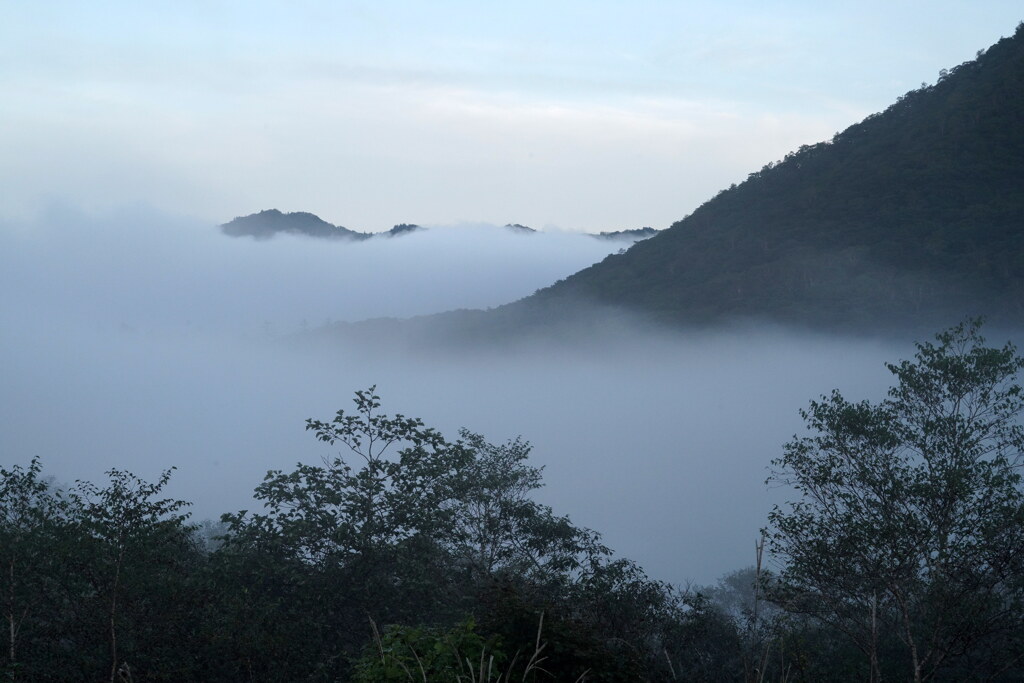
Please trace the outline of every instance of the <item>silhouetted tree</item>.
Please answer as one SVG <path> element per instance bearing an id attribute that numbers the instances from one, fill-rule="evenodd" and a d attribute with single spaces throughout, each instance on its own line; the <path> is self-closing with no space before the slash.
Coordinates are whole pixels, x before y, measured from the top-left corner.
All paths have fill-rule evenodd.
<path id="1" fill-rule="evenodd" d="M 1024 439 L 1019 419 L 1024 403 L 1017 376 L 1024 363 L 1012 346 L 986 347 L 976 322 L 962 324 L 936 336 L 936 343 L 919 344 L 915 359 L 888 366 L 898 381 L 881 403 L 849 403 L 837 390 L 802 413 L 814 435 L 789 442 L 770 481 L 792 486 L 801 498 L 770 512 L 770 549 L 784 565 L 775 597 L 789 610 L 813 614 L 847 634 L 867 656 L 872 681 L 882 677 L 878 643 L 898 637 L 905 647 L 905 674 L 917 681 L 942 676 L 994 675 L 1020 657 L 1024 609 L 1024 504 L 1019 475 Z M 986 661 L 970 661 L 969 653 L 994 642 L 1006 646 L 1006 656 Z M 963 671 L 966 661 L 975 670 Z"/>

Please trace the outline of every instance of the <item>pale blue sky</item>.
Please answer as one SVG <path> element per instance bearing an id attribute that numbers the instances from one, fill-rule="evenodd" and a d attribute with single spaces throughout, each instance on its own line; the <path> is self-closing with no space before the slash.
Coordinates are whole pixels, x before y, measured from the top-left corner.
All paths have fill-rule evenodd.
<path id="1" fill-rule="evenodd" d="M 870 113 L 1013 31 L 1024 14 L 1018 1 L 715 2 L 217 2 L 1 2 L 0 12 L 0 218 L 25 218 L 53 201 L 92 211 L 139 203 L 216 222 L 268 207 L 313 211 L 334 222 L 362 230 L 384 230 L 396 223 L 512 222 L 593 231 L 645 226 L 667 227 L 720 189 L 802 144 L 819 141 Z"/>

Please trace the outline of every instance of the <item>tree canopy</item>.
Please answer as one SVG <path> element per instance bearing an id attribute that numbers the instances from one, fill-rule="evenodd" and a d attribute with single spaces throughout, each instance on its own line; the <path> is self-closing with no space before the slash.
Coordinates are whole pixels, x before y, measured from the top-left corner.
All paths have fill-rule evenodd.
<path id="1" fill-rule="evenodd" d="M 998 675 L 1007 661 L 971 661 L 966 655 L 980 647 L 1004 646 L 1021 653 L 1024 618 L 1024 499 L 1019 471 L 1024 450 L 1024 431 L 1019 422 L 1024 400 L 1017 376 L 1024 363 L 1010 344 L 998 349 L 985 346 L 977 323 L 965 323 L 936 336 L 936 342 L 920 344 L 914 360 L 888 365 L 897 382 L 882 403 L 850 402 L 837 391 L 812 403 L 803 415 L 813 435 L 792 440 L 776 462 L 772 481 L 791 486 L 800 498 L 770 513 L 769 544 L 783 568 L 773 595 L 786 609 L 819 617 L 846 633 L 868 657 L 872 681 L 886 673 L 920 680 Z M 879 662 L 879 642 L 898 639 L 906 648 L 905 668 L 883 672 Z"/>

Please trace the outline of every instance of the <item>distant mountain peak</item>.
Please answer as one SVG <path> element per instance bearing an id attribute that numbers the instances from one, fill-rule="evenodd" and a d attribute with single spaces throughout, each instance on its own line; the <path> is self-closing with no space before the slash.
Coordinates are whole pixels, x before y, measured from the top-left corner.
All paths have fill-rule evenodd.
<path id="1" fill-rule="evenodd" d="M 304 212 L 283 213 L 277 209 L 268 209 L 247 216 L 237 217 L 220 226 L 223 233 L 233 237 L 248 237 L 259 240 L 269 239 L 280 233 L 331 239 L 363 240 L 369 237 L 369 233 L 362 233 L 328 223 L 312 213 Z"/>
<path id="2" fill-rule="evenodd" d="M 510 223 L 503 226 L 506 229 L 510 231 L 515 233 L 526 234 L 533 234 L 537 232 L 537 230 L 521 224 L 515 223 Z"/>
<path id="3" fill-rule="evenodd" d="M 404 223 L 396 225 L 388 231 L 381 233 L 360 232 L 332 224 L 309 212 L 294 212 L 284 213 L 277 209 L 266 209 L 254 214 L 237 217 L 219 227 L 225 235 L 233 237 L 247 237 L 258 240 L 267 240 L 278 234 L 288 234 L 327 239 L 341 239 L 355 241 L 361 241 L 377 236 L 393 237 L 427 229 L 418 225 Z"/>
<path id="4" fill-rule="evenodd" d="M 390 237 L 393 237 L 418 231 L 427 230 L 421 226 L 414 224 L 401 223 L 394 226 L 384 234 Z"/>

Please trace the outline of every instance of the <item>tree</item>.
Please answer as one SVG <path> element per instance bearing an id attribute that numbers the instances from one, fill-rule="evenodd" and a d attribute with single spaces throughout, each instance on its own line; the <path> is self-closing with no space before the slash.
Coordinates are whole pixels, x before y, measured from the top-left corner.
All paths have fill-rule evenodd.
<path id="1" fill-rule="evenodd" d="M 306 429 L 314 432 L 318 440 L 333 445 L 340 442 L 350 451 L 325 460 L 322 466 L 299 463 L 293 472 L 270 471 L 254 494 L 268 509 L 264 515 L 224 515 L 234 533 L 276 532 L 290 544 L 289 550 L 296 556 L 313 563 L 337 563 L 445 526 L 452 507 L 454 474 L 469 457 L 464 448 L 448 443 L 438 431 L 425 427 L 421 419 L 380 414 L 380 399 L 372 387 L 356 392 L 354 414 L 340 409 L 332 421 L 307 420 Z M 350 462 L 352 457 L 363 466 L 354 469 Z"/>
<path id="2" fill-rule="evenodd" d="M 786 447 L 769 481 L 792 486 L 801 498 L 769 513 L 769 549 L 784 565 L 774 597 L 790 610 L 814 615 L 842 630 L 868 658 L 871 681 L 879 680 L 886 665 L 884 651 L 897 637 L 902 646 L 904 664 L 916 682 L 940 676 L 995 675 L 1021 657 L 1021 644 L 1017 638 L 1024 617 L 1024 506 L 1019 469 L 1024 449 L 1024 432 L 1018 422 L 1024 403 L 1017 376 L 1024 363 L 1010 343 L 998 349 L 985 346 L 976 320 L 937 334 L 935 343 L 918 344 L 915 360 L 886 365 L 897 380 L 885 401 L 849 403 L 837 390 L 801 413 L 814 436 L 793 439 Z M 971 655 L 995 643 L 1005 651 L 1002 657 L 973 660 Z"/>
<path id="3" fill-rule="evenodd" d="M 34 657 L 21 657 L 23 641 L 28 641 L 29 648 L 37 656 L 45 647 L 31 647 L 55 639 L 51 605 L 58 602 L 63 582 L 60 578 L 68 569 L 61 566 L 61 551 L 67 538 L 67 500 L 41 477 L 42 468 L 38 458 L 33 458 L 28 468 L 15 465 L 9 470 L 0 467 L 0 596 L 6 631 L 6 644 L 0 662 L 7 661 L 4 669 L 14 681 L 23 671 L 29 678 L 40 672 L 26 670 Z"/>
<path id="4" fill-rule="evenodd" d="M 545 641 L 550 640 L 550 666 L 580 674 L 589 655 L 615 659 L 606 640 L 646 642 L 649 626 L 632 633 L 618 622 L 665 614 L 674 596 L 630 562 L 610 560 L 610 551 L 595 532 L 582 528 L 529 497 L 541 484 L 541 470 L 526 463 L 530 445 L 518 438 L 496 446 L 466 429 L 454 443 L 416 418 L 383 414 L 374 387 L 355 393 L 355 412 L 339 411 L 331 421 L 307 420 L 307 427 L 322 442 L 346 447 L 319 465 L 299 463 L 293 472 L 271 471 L 255 492 L 265 510 L 223 516 L 230 533 L 216 557 L 231 582 L 246 586 L 246 596 L 230 607 L 229 621 L 240 624 L 232 646 L 244 651 L 230 656 L 246 661 L 249 676 L 271 679 L 287 675 L 280 663 L 302 661 L 305 667 L 341 679 L 352 674 L 344 667 L 365 643 L 369 616 L 382 625 L 452 625 L 472 614 L 486 636 L 501 636 L 510 653 L 536 641 L 538 615 L 545 613 Z"/>
<path id="5" fill-rule="evenodd" d="M 72 516 L 80 533 L 80 566 L 104 612 L 103 624 L 109 656 L 109 681 L 132 678 L 132 670 L 124 654 L 135 655 L 151 666 L 160 645 L 172 639 L 167 607 L 184 598 L 173 594 L 173 569 L 192 547 L 192 528 L 187 523 L 188 513 L 179 512 L 191 504 L 185 501 L 167 498 L 157 499 L 169 481 L 172 468 L 163 472 L 156 482 L 148 482 L 127 471 L 113 469 L 107 472 L 109 484 L 103 487 L 80 480 L 72 492 Z"/>
<path id="6" fill-rule="evenodd" d="M 155 500 L 171 475 L 168 469 L 156 483 L 148 483 L 126 472 L 111 469 L 109 486 L 100 487 L 82 480 L 65 492 L 42 478 L 40 461 L 35 457 L 27 467 L 0 468 L 0 599 L 7 638 L 0 666 L 10 680 L 114 680 L 133 676 L 179 680 L 189 679 L 187 659 L 174 649 L 185 640 L 186 624 L 194 606 L 184 588 L 184 564 L 192 555 L 191 530 L 184 522 L 187 516 L 178 512 L 187 503 L 174 500 Z"/>
<path id="7" fill-rule="evenodd" d="M 475 576 L 492 578 L 501 573 L 544 583 L 607 558 L 611 551 L 600 542 L 600 536 L 591 530 L 574 526 L 568 517 L 556 515 L 551 508 L 533 501 L 530 494 L 542 487 L 542 469 L 527 464 L 531 445 L 519 437 L 499 445 L 488 443 L 483 436 L 464 429 L 460 432 L 461 442 L 472 456 L 460 473 L 456 511 L 452 521 L 454 553 L 468 565 Z"/>
<path id="8" fill-rule="evenodd" d="M 362 642 L 368 613 L 383 623 L 438 619 L 451 609 L 452 576 L 446 540 L 450 537 L 464 468 L 473 456 L 460 444 L 452 443 L 417 418 L 383 414 L 374 387 L 355 392 L 355 411 L 339 410 L 331 421 L 307 420 L 306 426 L 321 442 L 345 448 L 320 464 L 299 463 L 292 472 L 270 471 L 254 493 L 264 506 L 264 511 L 223 515 L 230 531 L 221 558 L 238 578 L 252 586 L 252 599 L 238 602 L 239 616 L 253 632 L 247 657 L 261 676 L 269 679 L 287 675 L 276 670 L 278 655 L 289 649 L 281 644 L 298 640 L 310 651 L 309 666 L 322 666 L 335 677 L 344 676 L 344 659 L 357 653 Z"/>

